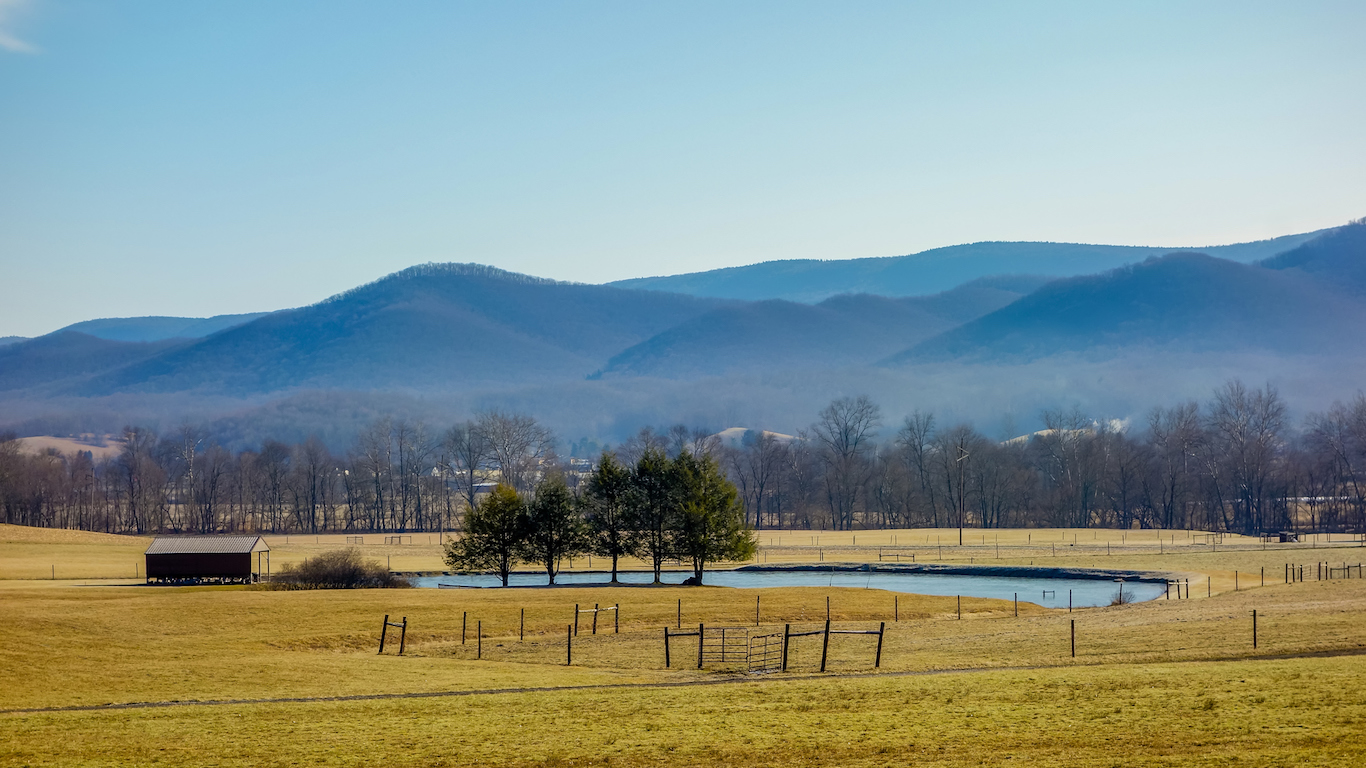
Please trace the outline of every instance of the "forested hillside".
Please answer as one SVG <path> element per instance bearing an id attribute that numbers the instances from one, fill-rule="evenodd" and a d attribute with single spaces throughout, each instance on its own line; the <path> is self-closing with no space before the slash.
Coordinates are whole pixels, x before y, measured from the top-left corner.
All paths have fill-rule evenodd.
<path id="1" fill-rule="evenodd" d="M 1157 347 L 1196 351 L 1258 350 L 1279 353 L 1327 353 L 1361 347 L 1358 330 L 1366 321 L 1366 305 L 1320 282 L 1284 271 L 1220 260 L 1203 254 L 1177 253 L 1100 275 L 1055 281 L 1011 305 L 914 346 L 887 361 L 892 365 L 941 360 L 1025 360 L 1066 352 Z"/>
<path id="2" fill-rule="evenodd" d="M 865 366 L 912 344 L 1015 301 L 1048 280 L 1027 275 L 976 280 L 956 289 L 928 297 L 892 298 L 863 294 L 835 296 L 815 306 L 780 300 L 754 302 L 717 309 L 668 330 L 613 357 L 601 373 L 605 376 L 645 375 L 678 378 L 709 376 L 730 372 L 753 372 Z"/>
<path id="3" fill-rule="evenodd" d="M 583 378 L 612 353 L 720 304 L 714 300 L 543 280 L 476 265 L 416 266 L 306 308 L 278 312 L 162 356 L 106 374 L 76 389 L 90 396 L 109 391 L 169 392 L 196 389 L 242 393 L 272 392 L 298 388 L 394 388 L 415 390 L 539 380 L 560 377 Z"/>
<path id="4" fill-rule="evenodd" d="M 73 331 L 108 340 L 135 342 L 147 342 L 178 338 L 189 339 L 202 338 L 225 329 L 241 325 L 264 316 L 269 313 L 260 312 L 256 313 L 222 315 L 206 318 L 168 317 L 160 316 L 97 319 L 79 322 L 62 328 L 58 332 Z"/>
<path id="5" fill-rule="evenodd" d="M 1175 251 L 1196 250 L 1231 261 L 1251 262 L 1287 251 L 1321 234 L 1314 232 L 1249 243 L 1197 248 L 1116 246 L 1029 242 L 985 242 L 939 248 L 905 256 L 835 260 L 801 260 L 779 261 L 672 276 L 638 278 L 614 282 L 614 286 L 676 292 L 700 296 L 752 300 L 775 299 L 812 303 L 843 293 L 863 293 L 897 297 L 925 295 L 947 290 L 980 277 L 1021 273 L 1066 277 L 1096 273 Z"/>

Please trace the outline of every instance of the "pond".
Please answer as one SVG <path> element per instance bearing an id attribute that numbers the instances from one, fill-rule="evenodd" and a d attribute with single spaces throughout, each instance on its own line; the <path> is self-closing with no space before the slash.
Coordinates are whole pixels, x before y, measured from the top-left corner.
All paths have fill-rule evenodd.
<path id="1" fill-rule="evenodd" d="M 1017 594 L 1019 600 L 1050 608 L 1067 608 L 1070 592 L 1073 607 L 1093 607 L 1109 605 L 1119 591 L 1119 584 L 1108 579 L 913 573 L 839 570 L 753 570 L 707 571 L 704 581 L 707 585 L 746 588 L 805 586 L 831 586 L 880 589 L 895 592 L 942 596 L 957 595 L 1011 600 Z M 444 575 L 416 577 L 413 582 L 420 587 L 500 587 L 499 577 L 489 575 Z M 1165 594 L 1165 584 L 1127 581 L 1123 585 L 1126 597 L 1132 595 L 1136 602 L 1158 598 Z M 602 572 L 568 572 L 557 575 L 556 583 L 564 585 L 605 584 L 610 576 Z M 545 586 L 548 580 L 544 573 L 519 572 L 511 575 L 510 586 Z M 619 581 L 628 584 L 648 584 L 653 580 L 650 572 L 619 572 Z M 679 585 L 692 571 L 673 570 L 662 573 L 663 582 Z"/>

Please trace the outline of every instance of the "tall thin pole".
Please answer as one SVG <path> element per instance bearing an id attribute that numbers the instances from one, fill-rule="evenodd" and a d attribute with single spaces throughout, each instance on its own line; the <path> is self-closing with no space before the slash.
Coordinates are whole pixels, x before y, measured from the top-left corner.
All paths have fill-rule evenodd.
<path id="1" fill-rule="evenodd" d="M 830 634 L 830 622 L 827 618 L 823 635 L 822 653 L 820 671 L 824 672 L 826 671 L 828 652 L 828 646 Z"/>
<path id="2" fill-rule="evenodd" d="M 1252 637 L 1254 650 L 1256 649 L 1258 644 L 1257 635 L 1257 612 L 1254 608 L 1252 612 Z"/>
<path id="3" fill-rule="evenodd" d="M 880 623 L 880 626 L 878 634 L 878 641 L 875 659 L 875 668 L 880 668 L 880 662 L 885 632 L 885 621 Z"/>
<path id="4" fill-rule="evenodd" d="M 1071 657 L 1076 658 L 1075 629 L 1075 620 L 1071 620 L 1070 623 L 1071 645 Z"/>

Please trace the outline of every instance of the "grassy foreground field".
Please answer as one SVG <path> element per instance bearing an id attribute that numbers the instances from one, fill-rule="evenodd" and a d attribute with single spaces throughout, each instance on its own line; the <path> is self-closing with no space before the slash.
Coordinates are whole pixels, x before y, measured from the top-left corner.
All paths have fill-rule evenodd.
<path id="1" fill-rule="evenodd" d="M 234 587 L 158 588 L 102 581 L 0 580 L 0 765 L 908 765 L 1032 764 L 1037 765 L 1359 765 L 1366 761 L 1366 579 L 1232 587 L 1231 573 L 1284 563 L 1287 552 L 1251 550 L 1167 555 L 1093 555 L 1104 567 L 1180 568 L 1230 582 L 1207 599 L 1165 600 L 1069 613 L 993 600 L 965 599 L 960 621 L 955 599 L 840 588 L 737 589 L 660 587 L 274 592 Z M 881 670 L 872 669 L 874 638 L 839 634 L 831 639 L 829 673 L 819 674 L 820 638 L 794 640 L 790 673 L 752 675 L 737 666 L 696 670 L 696 640 L 677 639 L 673 669 L 663 668 L 662 626 L 680 623 L 753 627 L 758 596 L 760 632 L 820 627 L 828 599 L 836 627 L 865 630 L 889 622 Z M 61 551 L 71 567 L 98 570 L 109 556 L 146 543 L 0 527 L 0 564 L 14 553 Z M 621 634 L 612 633 L 610 613 L 593 636 L 582 616 L 572 666 L 565 666 L 565 632 L 576 604 L 621 605 Z M 410 620 L 406 655 L 375 655 L 380 619 L 386 614 Z M 1258 610 L 1258 648 L 1251 647 L 1251 615 Z M 1069 636 L 1076 621 L 1077 657 L 1071 658 Z"/>

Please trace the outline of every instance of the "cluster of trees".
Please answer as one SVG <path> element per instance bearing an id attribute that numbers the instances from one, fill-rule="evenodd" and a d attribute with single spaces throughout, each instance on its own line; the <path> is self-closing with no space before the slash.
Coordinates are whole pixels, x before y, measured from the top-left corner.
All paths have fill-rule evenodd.
<path id="1" fill-rule="evenodd" d="M 1309 416 L 1295 429 L 1277 392 L 1232 381 L 1219 388 L 1205 405 L 1191 402 L 1156 409 L 1133 425 L 1091 418 L 1075 410 L 1043 413 L 1046 430 L 1002 442 L 988 438 L 968 424 L 941 424 L 932 413 L 915 412 L 899 423 L 886 423 L 879 407 L 864 397 L 836 399 L 794 437 L 750 430 L 740 445 L 723 445 L 710 429 L 645 429 L 609 452 L 634 477 L 647 456 L 710 462 L 737 488 L 746 523 L 753 528 L 1004 527 L 1063 526 L 1194 528 L 1248 533 L 1290 529 L 1366 531 L 1366 395 Z M 556 437 L 529 416 L 490 411 L 440 433 L 419 423 L 379 420 L 344 454 L 336 456 L 317 438 L 292 445 L 266 440 L 258 450 L 233 454 L 191 426 L 160 436 L 139 426 L 124 429 L 119 453 L 98 461 L 89 452 L 27 454 L 12 437 L 0 436 L 0 510 L 6 523 L 123 532 L 324 531 L 433 531 L 459 529 L 466 515 L 499 483 L 533 505 L 540 482 L 559 475 L 576 504 L 590 495 L 585 484 L 601 470 L 603 459 L 563 459 L 555 453 Z"/>
<path id="2" fill-rule="evenodd" d="M 865 398 L 845 398 L 829 405 L 810 429 L 790 441 L 759 433 L 725 458 L 729 473 L 742 490 L 751 525 L 757 528 L 1052 527 L 1189 528 L 1246 533 L 1301 529 L 1366 531 L 1366 395 L 1309 416 L 1298 433 L 1292 432 L 1285 404 L 1273 387 L 1250 388 L 1235 380 L 1219 388 L 1205 407 L 1193 402 L 1153 409 L 1141 426 L 1090 419 L 1077 410 L 1044 412 L 1044 431 L 1004 441 L 991 440 L 966 424 L 940 426 L 932 413 L 908 415 L 881 443 L 874 440 L 883 424 L 879 408 Z"/>
<path id="3" fill-rule="evenodd" d="M 527 498 L 503 482 L 472 506 L 464 521 L 464 534 L 446 545 L 446 563 L 461 571 L 491 571 L 499 574 L 505 587 L 511 571 L 519 562 L 533 562 L 544 568 L 552 586 L 563 559 L 593 553 L 611 559 L 611 582 L 617 583 L 619 559 L 634 555 L 651 563 L 657 584 L 666 558 L 691 561 L 694 583 L 700 584 L 708 562 L 749 559 L 757 549 L 753 534 L 747 526 L 736 487 L 725 478 L 713 457 L 684 449 L 671 458 L 658 448 L 647 446 L 633 466 L 622 465 L 612 453 L 604 453 L 596 467 L 582 479 L 576 494 L 560 472 L 546 475 Z"/>

